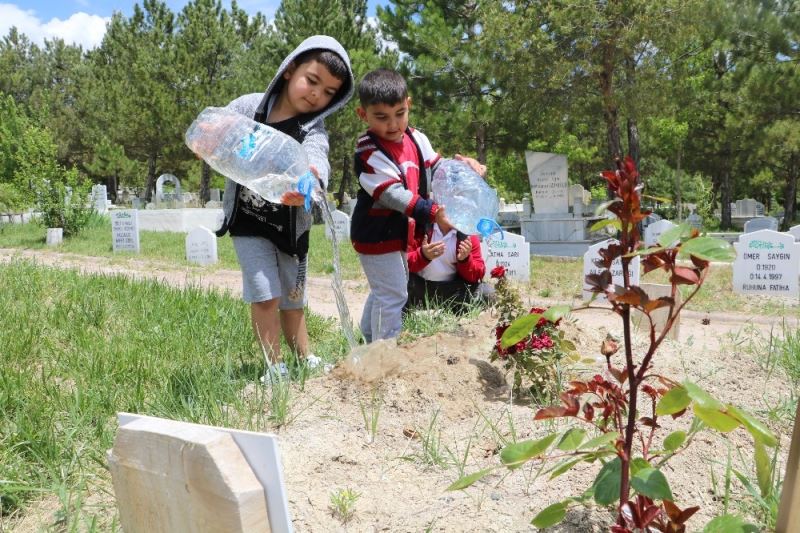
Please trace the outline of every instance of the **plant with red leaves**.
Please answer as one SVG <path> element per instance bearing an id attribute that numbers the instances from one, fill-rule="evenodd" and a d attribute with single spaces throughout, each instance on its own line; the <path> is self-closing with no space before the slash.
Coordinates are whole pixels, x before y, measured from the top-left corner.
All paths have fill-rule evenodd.
<path id="1" fill-rule="evenodd" d="M 610 244 L 602 250 L 596 263 L 602 270 L 585 278 L 594 295 L 604 295 L 613 312 L 622 317 L 623 335 L 621 346 L 612 338 L 604 340 L 599 350 L 606 357 L 605 376 L 597 375 L 587 381 L 571 381 L 568 389 L 560 394 L 561 405 L 541 408 L 533 418 L 537 421 L 570 416 L 580 425 L 536 439 L 507 445 L 500 453 L 501 465 L 512 470 L 531 460 L 561 459 L 550 471 L 551 480 L 580 464 L 600 462 L 602 466 L 590 489 L 580 496 L 555 503 L 541 511 L 531 522 L 538 527 L 548 527 L 561 521 L 572 504 L 592 500 L 601 505 L 616 505 L 617 519 L 611 530 L 615 533 L 641 531 L 682 532 L 686 530 L 685 522 L 699 509 L 695 506 L 682 509 L 676 505 L 662 467 L 670 458 L 686 449 L 697 432 L 707 427 L 726 433 L 741 427 L 751 434 L 754 444 L 756 470 L 763 496 L 769 496 L 771 465 L 766 448 L 777 446 L 777 439 L 769 429 L 751 415 L 730 404 L 724 404 L 690 381 L 679 383 L 654 371 L 653 358 L 686 304 L 697 294 L 706 278 L 712 261 L 731 259 L 733 252 L 728 242 L 700 235 L 696 230 L 683 225 L 663 233 L 654 247 L 641 248 L 638 225 L 650 213 L 641 207 L 641 185 L 638 172 L 632 160 L 627 157 L 615 170 L 602 173 L 615 197 L 604 206 L 617 217 L 599 222 L 593 229 L 612 224 L 619 232 L 618 242 Z M 638 255 L 645 273 L 662 268 L 668 275 L 671 285 L 671 296 L 652 299 L 639 287 L 630 283 L 630 263 Z M 641 312 L 649 325 L 649 344 L 642 354 L 634 354 L 631 336 L 631 313 L 634 309 Z M 523 317 L 513 322 L 503 331 L 500 346 L 506 348 L 514 345 L 537 326 L 538 321 Z M 691 412 L 694 417 L 687 431 L 676 430 L 662 439 L 656 437 L 664 417 L 678 418 Z M 460 479 L 450 486 L 451 490 L 466 488 L 493 470 L 489 468 Z M 613 285 L 610 267 L 617 260 L 621 261 L 623 285 Z M 660 308 L 666 315 L 664 328 L 658 332 L 652 314 Z M 541 314 L 554 321 L 570 309 L 555 307 Z M 677 303 L 676 295 L 681 284 L 691 287 L 681 304 Z M 613 359 L 621 349 L 625 360 L 615 366 Z M 714 520 L 733 518 L 725 515 Z"/>

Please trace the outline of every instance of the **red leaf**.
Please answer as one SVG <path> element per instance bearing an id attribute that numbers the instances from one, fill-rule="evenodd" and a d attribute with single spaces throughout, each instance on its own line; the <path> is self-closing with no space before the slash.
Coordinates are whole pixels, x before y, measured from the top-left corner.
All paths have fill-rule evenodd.
<path id="1" fill-rule="evenodd" d="M 603 292 L 612 284 L 612 277 L 610 271 L 606 269 L 599 273 L 595 274 L 588 274 L 585 278 L 586 283 L 589 287 L 589 292 Z"/>
<path id="2" fill-rule="evenodd" d="M 609 300 L 615 301 L 622 304 L 628 304 L 635 307 L 639 307 L 646 304 L 649 300 L 648 296 L 644 290 L 637 286 L 633 286 L 626 289 L 623 287 L 615 287 L 615 294 L 609 296 Z"/>
<path id="3" fill-rule="evenodd" d="M 642 425 L 653 428 L 660 428 L 661 426 L 656 423 L 651 417 L 643 417 L 639 419 L 639 421 Z"/>
<path id="4" fill-rule="evenodd" d="M 626 369 L 619 370 L 612 367 L 608 370 L 620 384 L 624 384 L 627 379 L 628 375 Z"/>
<path id="5" fill-rule="evenodd" d="M 674 305 L 674 299 L 671 297 L 665 296 L 652 300 L 648 301 L 644 306 L 644 311 L 649 313 L 659 308 L 668 307 Z"/>
<path id="6" fill-rule="evenodd" d="M 693 255 L 690 255 L 690 258 L 693 264 L 697 267 L 702 270 L 708 267 L 710 263 L 709 261 L 702 259 L 699 258 Z"/>
<path id="7" fill-rule="evenodd" d="M 594 417 L 594 409 L 591 404 L 587 402 L 588 403 L 584 404 L 583 409 L 584 416 L 588 421 L 592 421 Z"/>
<path id="8" fill-rule="evenodd" d="M 674 269 L 670 282 L 677 284 L 684 284 L 691 285 L 699 283 L 699 276 L 695 269 L 684 267 L 680 267 L 676 266 Z"/>
<path id="9" fill-rule="evenodd" d="M 565 407 L 551 406 L 539 410 L 534 417 L 534 420 L 543 420 L 547 419 L 560 417 L 569 416 L 567 413 L 568 411 Z"/>

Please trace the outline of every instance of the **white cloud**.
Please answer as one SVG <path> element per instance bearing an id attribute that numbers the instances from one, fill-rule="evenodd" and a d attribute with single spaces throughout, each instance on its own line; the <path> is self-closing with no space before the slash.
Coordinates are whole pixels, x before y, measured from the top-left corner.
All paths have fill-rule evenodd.
<path id="1" fill-rule="evenodd" d="M 398 46 L 396 42 L 384 39 L 384 38 L 379 26 L 379 19 L 376 17 L 367 17 L 367 25 L 372 28 L 376 30 L 378 43 L 382 51 L 398 51 Z"/>
<path id="2" fill-rule="evenodd" d="M 8 35 L 10 28 L 15 27 L 32 41 L 40 45 L 44 43 L 44 39 L 62 38 L 65 42 L 82 45 L 84 49 L 94 48 L 99 45 L 106 31 L 106 25 L 111 19 L 80 12 L 75 13 L 65 20 L 54 18 L 47 22 L 42 22 L 33 10 L 24 10 L 13 4 L 0 3 L 0 35 L 4 36 Z"/>

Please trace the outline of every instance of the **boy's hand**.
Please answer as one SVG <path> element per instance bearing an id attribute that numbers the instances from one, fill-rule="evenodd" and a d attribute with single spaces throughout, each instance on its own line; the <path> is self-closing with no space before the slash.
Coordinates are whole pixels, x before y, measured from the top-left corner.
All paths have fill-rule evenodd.
<path id="1" fill-rule="evenodd" d="M 283 205 L 294 206 L 299 206 L 304 205 L 305 201 L 305 197 L 302 193 L 295 191 L 291 191 L 284 194 L 281 198 L 281 202 Z M 310 172 L 317 178 L 319 182 L 319 174 L 318 170 L 315 166 L 311 165 L 309 167 Z M 321 181 L 319 186 L 322 187 Z"/>
<path id="2" fill-rule="evenodd" d="M 305 197 L 302 193 L 295 191 L 285 192 L 280 201 L 282 205 L 293 206 L 299 206 L 304 205 L 305 201 Z"/>
<path id="3" fill-rule="evenodd" d="M 457 261 L 464 261 L 470 254 L 472 250 L 472 246 L 471 239 L 467 238 L 461 242 L 458 246 L 457 253 Z"/>
<path id="4" fill-rule="evenodd" d="M 423 239 L 423 243 L 421 247 L 423 256 L 426 260 L 431 261 L 440 256 L 444 253 L 444 243 L 440 241 L 432 243 L 429 243 L 427 234 Z"/>
<path id="5" fill-rule="evenodd" d="M 460 154 L 455 154 L 455 159 L 466 163 L 477 173 L 481 176 L 485 178 L 487 170 L 487 167 L 476 160 L 470 157 L 464 156 Z"/>
<path id="6" fill-rule="evenodd" d="M 435 215 L 434 221 L 439 227 L 443 235 L 445 235 L 454 228 L 452 224 L 449 220 L 446 215 L 444 206 L 440 205 Z"/>

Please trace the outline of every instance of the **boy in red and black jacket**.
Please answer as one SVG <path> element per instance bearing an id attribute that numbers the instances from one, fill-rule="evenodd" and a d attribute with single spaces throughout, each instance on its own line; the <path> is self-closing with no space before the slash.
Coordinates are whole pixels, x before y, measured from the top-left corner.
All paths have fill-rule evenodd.
<path id="1" fill-rule="evenodd" d="M 362 333 L 367 341 L 397 337 L 402 327 L 402 311 L 407 299 L 408 268 L 406 254 L 409 233 L 421 235 L 427 225 L 434 222 L 448 232 L 452 227 L 441 207 L 428 198 L 432 173 L 441 158 L 424 134 L 407 126 L 411 101 L 404 78 L 397 72 L 381 68 L 365 75 L 358 88 L 360 105 L 357 109 L 358 116 L 369 125 L 368 131 L 359 138 L 355 154 L 355 170 L 360 186 L 351 222 L 351 241 L 359 257 L 370 287 L 360 324 Z M 475 160 L 465 159 L 470 164 L 479 165 Z"/>

